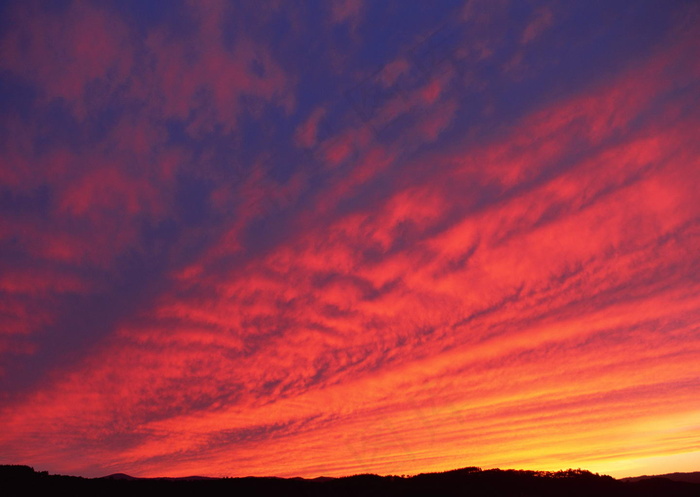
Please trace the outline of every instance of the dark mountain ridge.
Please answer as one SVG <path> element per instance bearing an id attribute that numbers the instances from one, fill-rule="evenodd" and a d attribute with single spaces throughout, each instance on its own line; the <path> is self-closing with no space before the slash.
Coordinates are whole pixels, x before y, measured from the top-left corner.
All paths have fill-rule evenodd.
<path id="1" fill-rule="evenodd" d="M 158 477 L 150 478 L 134 477 L 130 475 L 122 473 L 117 473 L 109 475 L 97 479 L 110 480 L 159 480 L 182 481 L 216 480 L 217 478 L 212 477 L 200 476 L 172 477 Z"/>
<path id="2" fill-rule="evenodd" d="M 223 478 L 192 477 L 176 478 L 138 478 L 119 473 L 100 478 L 87 478 L 49 474 L 45 472 L 36 472 L 30 466 L 0 466 L 0 481 L 5 489 L 5 495 L 22 495 L 48 492 L 75 496 L 90 495 L 114 496 L 127 494 L 131 497 L 172 492 L 268 496 L 371 496 L 456 496 L 551 497 L 565 495 L 573 497 L 595 496 L 638 497 L 662 496 L 667 497 L 697 497 L 700 493 L 700 484 L 658 477 L 644 478 L 633 481 L 620 480 L 579 469 L 553 472 L 526 471 L 493 469 L 488 470 L 472 467 L 438 473 L 429 473 L 412 476 L 380 476 L 372 474 L 362 474 L 338 478 L 320 478 L 316 479 L 263 477 Z"/>
<path id="3" fill-rule="evenodd" d="M 700 484 L 700 472 L 675 472 L 673 473 L 664 474 L 658 475 L 646 475 L 634 477 L 628 477 L 619 479 L 622 481 L 633 482 L 647 479 L 656 478 L 663 478 L 675 481 Z"/>

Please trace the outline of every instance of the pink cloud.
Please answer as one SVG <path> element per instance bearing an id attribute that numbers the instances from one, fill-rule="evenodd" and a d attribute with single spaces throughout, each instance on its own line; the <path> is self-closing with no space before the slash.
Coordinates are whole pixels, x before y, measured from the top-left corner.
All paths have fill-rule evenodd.
<path id="1" fill-rule="evenodd" d="M 333 0 L 331 7 L 331 18 L 333 22 L 338 23 L 349 22 L 354 25 L 358 23 L 364 4 L 364 0 Z"/>
<path id="2" fill-rule="evenodd" d="M 536 12 L 533 18 L 525 28 L 522 35 L 521 42 L 523 44 L 529 43 L 539 36 L 553 23 L 553 13 L 551 9 L 547 7 L 543 7 Z"/>
<path id="3" fill-rule="evenodd" d="M 292 81 L 274 60 L 265 46 L 256 43 L 241 33 L 229 48 L 223 40 L 223 20 L 230 6 L 222 2 L 215 10 L 210 4 L 205 7 L 193 3 L 190 8 L 200 24 L 190 40 L 177 39 L 164 30 L 151 32 L 146 44 L 155 64 L 152 72 L 145 73 L 140 91 L 148 98 L 156 102 L 158 110 L 166 117 L 174 117 L 189 121 L 188 130 L 194 134 L 210 130 L 216 125 L 224 126 L 226 131 L 236 124 L 241 108 L 240 100 L 242 96 L 259 98 L 277 103 L 288 112 L 295 106 L 290 87 Z M 257 74 L 253 68 L 255 64 L 262 68 L 263 74 Z"/>
<path id="4" fill-rule="evenodd" d="M 113 91 L 125 81 L 133 67 L 133 47 L 130 42 L 128 28 L 105 10 L 89 5 L 77 7 L 74 3 L 60 16 L 46 16 L 37 3 L 26 3 L 15 7 L 10 14 L 14 19 L 13 27 L 3 41 L 1 50 L 4 69 L 16 72 L 41 88 L 45 99 L 60 98 L 67 103 L 80 119 L 84 119 L 90 110 L 86 107 L 87 85 L 96 81 Z"/>
<path id="5" fill-rule="evenodd" d="M 299 126 L 296 132 L 296 140 L 299 145 L 306 148 L 310 148 L 315 146 L 317 141 L 317 136 L 319 123 L 325 117 L 325 109 L 320 107 L 314 110 L 304 123 Z"/>

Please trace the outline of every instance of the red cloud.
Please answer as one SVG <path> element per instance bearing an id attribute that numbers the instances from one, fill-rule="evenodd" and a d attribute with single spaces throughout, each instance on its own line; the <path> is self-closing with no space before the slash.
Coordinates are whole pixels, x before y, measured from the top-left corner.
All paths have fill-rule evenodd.
<path id="1" fill-rule="evenodd" d="M 549 468 L 689 450 L 697 445 L 699 282 L 686 276 L 698 273 L 700 163 L 695 136 L 694 95 L 678 90 L 694 84 L 700 65 L 685 66 L 698 42 L 686 38 L 590 89 L 537 109 L 489 138 L 433 144 L 459 112 L 448 85 L 457 76 L 451 71 L 379 104 L 375 125 L 407 119 L 397 139 L 379 139 L 369 127 L 342 130 L 313 149 L 327 161 L 328 184 L 323 192 L 311 192 L 300 174 L 280 188 L 261 165 L 239 182 L 218 184 L 209 199 L 218 216 L 231 216 L 221 230 L 202 238 L 210 244 L 174 265 L 158 294 L 125 317 L 86 355 L 3 405 L 2 452 L 35 466 L 85 474 L 125 471 L 138 475 L 228 474 L 335 475 L 368 471 L 391 473 L 437 470 L 468 464 Z M 92 265 L 110 269 L 117 258 L 139 248 L 139 220 L 163 221 L 168 215 L 178 169 L 195 158 L 170 145 L 155 123 L 130 125 L 123 121 L 90 154 L 78 151 L 34 155 L 25 145 L 16 147 L 11 164 L 40 163 L 54 194 L 47 208 L 51 222 L 15 222 L 0 235 L 18 239 L 25 252 L 53 269 L 20 267 L 0 277 L 6 330 L 0 352 L 32 355 L 33 345 L 18 339 L 57 319 L 39 296 L 87 293 L 93 288 L 75 269 Z M 264 48 L 245 38 L 224 45 L 220 24 L 227 7 L 220 3 L 200 13 L 194 54 L 186 55 L 189 46 L 158 31 L 147 43 L 158 74 L 140 73 L 139 94 L 154 97 L 145 114 L 185 120 L 191 137 L 235 122 L 241 94 L 289 105 L 288 81 Z M 251 225 L 277 215 L 291 220 L 279 242 L 257 245 L 249 240 Z M 300 145 L 315 147 L 320 107 L 296 132 Z M 267 67 L 266 77 L 248 68 L 254 59 Z M 12 172 L 6 181 L 15 186 L 24 181 Z M 83 78 L 102 77 L 97 69 Z"/>
<path id="2" fill-rule="evenodd" d="M 254 42 L 242 34 L 233 42 L 233 46 L 228 46 L 223 37 L 225 4 L 221 4 L 219 9 L 209 9 L 195 5 L 191 6 L 201 23 L 191 40 L 180 39 L 165 31 L 157 31 L 151 34 L 146 43 L 150 55 L 154 61 L 153 71 L 144 71 L 140 90 L 146 98 L 154 101 L 163 118 L 174 117 L 188 121 L 188 131 L 193 134 L 211 131 L 214 126 L 224 126 L 224 131 L 230 131 L 237 121 L 241 108 L 240 100 L 242 96 L 258 98 L 274 102 L 290 111 L 294 103 L 290 90 L 290 80 L 271 56 L 267 48 Z M 255 65 L 261 68 L 262 75 L 255 71 Z"/>
<path id="3" fill-rule="evenodd" d="M 308 148 L 314 147 L 316 145 L 319 122 L 324 118 L 325 113 L 325 109 L 319 107 L 313 112 L 303 124 L 298 127 L 296 134 L 296 139 L 298 144 L 303 147 Z"/>
<path id="4" fill-rule="evenodd" d="M 61 98 L 69 105 L 79 118 L 84 119 L 90 111 L 86 106 L 88 85 L 96 81 L 113 91 L 124 82 L 133 68 L 133 50 L 127 26 L 104 10 L 90 5 L 70 6 L 59 16 L 47 16 L 36 2 L 27 2 L 11 10 L 10 15 L 14 20 L 13 27 L 3 40 L 2 49 L 3 67 L 28 79 L 40 88 L 45 99 Z"/>

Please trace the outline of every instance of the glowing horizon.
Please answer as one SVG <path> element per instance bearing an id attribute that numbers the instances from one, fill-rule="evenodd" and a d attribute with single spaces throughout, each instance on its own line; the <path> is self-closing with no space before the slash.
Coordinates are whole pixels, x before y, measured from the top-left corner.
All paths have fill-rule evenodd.
<path id="1" fill-rule="evenodd" d="M 618 477 L 700 470 L 700 125 L 699 5 L 684 1 L 565 6 L 554 2 L 445 2 L 436 7 L 345 0 L 303 5 L 245 2 L 9 2 L 0 9 L 1 152 L 0 297 L 0 464 L 25 464 L 55 473 L 97 477 L 120 471 L 135 476 L 340 476 L 360 473 L 411 474 L 467 467 L 556 470 L 578 467 Z"/>

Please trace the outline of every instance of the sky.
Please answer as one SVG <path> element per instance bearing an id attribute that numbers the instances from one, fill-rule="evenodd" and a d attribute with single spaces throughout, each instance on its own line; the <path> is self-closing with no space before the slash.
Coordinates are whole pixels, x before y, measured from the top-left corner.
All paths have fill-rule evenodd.
<path id="1" fill-rule="evenodd" d="M 136 476 L 340 476 L 360 473 L 411 474 L 470 466 L 546 470 L 581 468 L 617 476 L 700 470 L 700 41 L 700 4 L 693 1 L 299 1 L 66 1 L 3 1 L 0 10 L 0 462 L 92 478 L 120 471 Z"/>

